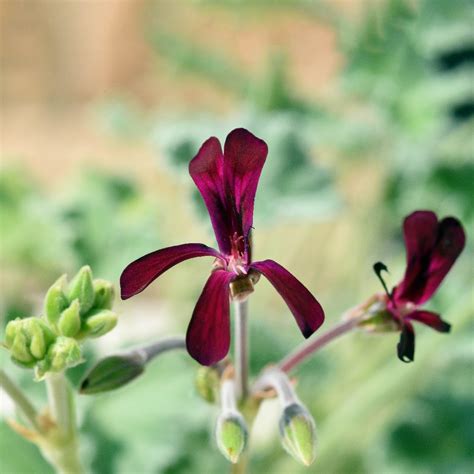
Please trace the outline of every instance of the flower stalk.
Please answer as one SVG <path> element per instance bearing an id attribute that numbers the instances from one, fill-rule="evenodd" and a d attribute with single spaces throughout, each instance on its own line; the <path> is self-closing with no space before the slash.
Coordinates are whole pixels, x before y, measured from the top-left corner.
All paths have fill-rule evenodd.
<path id="1" fill-rule="evenodd" d="M 46 459 L 56 468 L 57 472 L 64 474 L 80 474 L 84 472 L 79 455 L 79 447 L 77 433 L 76 415 L 73 395 L 70 387 L 64 372 L 59 373 L 50 373 L 45 379 L 47 390 L 49 410 L 52 420 L 55 424 L 55 430 L 47 435 L 45 439 L 39 442 L 40 447 Z"/>
<path id="2" fill-rule="evenodd" d="M 0 386 L 15 404 L 15 405 L 21 412 L 31 425 L 31 427 L 41 433 L 41 427 L 38 421 L 38 415 L 34 406 L 21 390 L 8 376 L 4 371 L 0 369 Z"/>
<path id="3" fill-rule="evenodd" d="M 235 368 L 236 392 L 238 400 L 244 399 L 248 393 L 248 309 L 248 299 L 241 301 L 237 300 L 234 302 L 235 314 L 235 358 L 234 362 Z"/>
<path id="4" fill-rule="evenodd" d="M 363 315 L 345 320 L 336 325 L 328 331 L 320 336 L 310 339 L 298 347 L 278 363 L 278 367 L 284 372 L 288 373 L 315 353 L 332 341 L 354 329 L 362 321 L 367 317 L 364 313 Z"/>

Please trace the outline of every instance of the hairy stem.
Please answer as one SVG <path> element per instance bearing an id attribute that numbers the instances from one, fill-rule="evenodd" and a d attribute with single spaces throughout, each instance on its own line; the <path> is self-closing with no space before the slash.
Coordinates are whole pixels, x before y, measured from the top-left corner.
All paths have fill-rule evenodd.
<path id="1" fill-rule="evenodd" d="M 51 436 L 47 438 L 46 442 L 41 445 L 42 452 L 59 473 L 68 474 L 79 474 L 84 472 L 79 457 L 79 450 L 77 434 L 76 417 L 73 395 L 69 383 L 66 378 L 64 372 L 59 373 L 51 373 L 45 378 L 46 384 L 50 414 L 57 427 L 57 431 L 56 436 Z"/>
<path id="2" fill-rule="evenodd" d="M 235 368 L 236 391 L 239 399 L 244 399 L 248 393 L 248 300 L 240 301 L 236 300 L 234 305 L 235 311 L 235 362 L 234 360 Z"/>
<path id="3" fill-rule="evenodd" d="M 263 373 L 256 382 L 253 389 L 254 392 L 260 392 L 271 387 L 275 390 L 282 406 L 285 407 L 295 403 L 299 403 L 298 398 L 286 373 L 281 369 L 277 367 L 271 367 L 263 372 Z"/>
<path id="4" fill-rule="evenodd" d="M 139 352 L 143 352 L 146 358 L 147 362 L 151 360 L 160 354 L 167 351 L 177 349 L 186 349 L 186 343 L 184 337 L 176 336 L 177 337 L 172 337 L 161 340 L 140 348 L 135 351 Z"/>
<path id="5" fill-rule="evenodd" d="M 38 422 L 36 409 L 18 386 L 12 381 L 4 371 L 0 369 L 0 387 L 4 390 L 31 425 L 34 428 L 39 432 L 41 432 L 41 428 Z"/>
<path id="6" fill-rule="evenodd" d="M 330 342 L 344 334 L 348 333 L 358 325 L 367 315 L 363 314 L 359 316 L 347 319 L 338 324 L 328 331 L 320 336 L 310 339 L 298 347 L 291 353 L 278 363 L 278 367 L 285 372 L 289 372 L 312 355 Z"/>

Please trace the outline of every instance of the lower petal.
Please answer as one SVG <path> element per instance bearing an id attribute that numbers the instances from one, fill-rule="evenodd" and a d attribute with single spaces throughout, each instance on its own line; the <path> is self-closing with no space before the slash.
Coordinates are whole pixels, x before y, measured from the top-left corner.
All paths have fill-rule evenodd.
<path id="1" fill-rule="evenodd" d="M 413 327 L 410 323 L 405 321 L 400 335 L 400 339 L 397 348 L 397 353 L 400 360 L 406 363 L 412 362 L 414 360 L 415 344 L 415 335 Z"/>
<path id="2" fill-rule="evenodd" d="M 449 332 L 451 328 L 451 325 L 445 321 L 443 321 L 439 315 L 435 313 L 428 311 L 420 310 L 422 311 L 416 311 L 407 315 L 406 319 L 414 320 L 422 323 L 440 332 Z"/>
<path id="3" fill-rule="evenodd" d="M 226 356 L 229 350 L 230 342 L 230 308 L 229 283 L 235 275 L 229 272 L 222 270 L 217 270 L 210 275 L 196 305 L 187 331 L 186 340 L 187 349 L 190 355 L 197 361 L 203 365 L 208 366 L 218 362 Z"/>
<path id="4" fill-rule="evenodd" d="M 291 311 L 301 331 L 306 339 L 310 336 L 321 326 L 324 321 L 324 312 L 320 304 L 307 288 L 289 272 L 279 264 L 272 260 L 267 260 L 259 262 L 254 262 L 250 267 L 264 275 L 270 282 L 282 297 Z"/>

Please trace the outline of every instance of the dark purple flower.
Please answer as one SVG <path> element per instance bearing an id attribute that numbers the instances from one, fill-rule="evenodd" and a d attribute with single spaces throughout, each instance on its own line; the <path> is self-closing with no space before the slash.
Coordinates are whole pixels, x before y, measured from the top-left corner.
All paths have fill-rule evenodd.
<path id="1" fill-rule="evenodd" d="M 407 266 L 403 280 L 393 289 L 390 295 L 386 297 L 387 308 L 401 330 L 400 341 L 397 346 L 398 356 L 402 361 L 407 362 L 414 361 L 415 337 L 412 321 L 420 322 L 440 332 L 450 332 L 450 324 L 442 320 L 440 315 L 420 308 L 435 292 L 464 248 L 465 242 L 465 234 L 461 224 L 456 218 L 447 217 L 439 221 L 435 213 L 428 211 L 416 211 L 405 218 L 403 227 L 407 258 Z"/>
<path id="2" fill-rule="evenodd" d="M 153 281 L 171 267 L 187 259 L 204 256 L 215 257 L 213 269 L 196 304 L 187 333 L 187 348 L 190 355 L 203 365 L 210 365 L 219 361 L 227 355 L 230 343 L 230 298 L 245 298 L 253 289 L 253 285 L 261 273 L 265 276 L 285 300 L 303 334 L 307 338 L 320 327 L 324 320 L 324 313 L 319 303 L 303 284 L 279 264 L 271 260 L 252 262 L 250 234 L 252 229 L 254 201 L 259 178 L 267 155 L 267 144 L 244 129 L 235 129 L 227 136 L 223 153 L 219 140 L 214 137 L 209 138 L 189 164 L 189 172 L 203 198 L 209 213 L 219 249 L 219 251 L 199 243 L 188 243 L 159 250 L 144 256 L 128 265 L 121 275 L 121 299 L 127 299 L 141 292 Z"/>

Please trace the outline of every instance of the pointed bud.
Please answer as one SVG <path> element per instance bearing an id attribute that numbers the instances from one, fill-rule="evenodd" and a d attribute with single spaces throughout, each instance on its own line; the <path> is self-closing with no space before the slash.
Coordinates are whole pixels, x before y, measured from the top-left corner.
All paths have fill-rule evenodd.
<path id="1" fill-rule="evenodd" d="M 116 326 L 117 322 L 117 315 L 109 310 L 101 310 L 87 318 L 81 330 L 81 337 L 89 337 L 94 338 L 99 337 L 109 332 Z"/>
<path id="2" fill-rule="evenodd" d="M 21 319 L 17 319 L 8 323 L 6 329 L 6 345 L 10 352 L 13 360 L 24 366 L 31 367 L 38 360 L 42 359 L 46 354 L 49 347 L 55 340 L 55 335 L 44 321 L 36 317 Z"/>
<path id="3" fill-rule="evenodd" d="M 289 405 L 285 408 L 279 423 L 281 439 L 284 448 L 298 461 L 307 466 L 311 465 L 315 457 L 316 439 L 316 433 L 314 420 L 306 409 L 298 403 L 294 403 Z"/>
<path id="4" fill-rule="evenodd" d="M 53 344 L 49 348 L 45 358 L 38 362 L 36 369 L 36 376 L 37 380 L 41 380 L 47 372 L 59 372 L 71 367 L 74 367 L 83 361 L 80 347 L 75 339 L 67 337 L 59 336 Z"/>
<path id="5" fill-rule="evenodd" d="M 61 335 L 69 337 L 73 337 L 76 336 L 80 329 L 81 325 L 80 310 L 80 306 L 79 301 L 80 300 L 76 299 L 62 312 L 58 322 L 58 328 Z"/>
<path id="6" fill-rule="evenodd" d="M 240 456 L 246 447 L 248 436 L 247 428 L 243 417 L 237 412 L 229 412 L 218 417 L 216 428 L 216 438 L 218 447 L 221 452 L 228 460 L 234 464 L 238 462 Z"/>
<path id="7" fill-rule="evenodd" d="M 80 305 L 80 314 L 83 315 L 87 313 L 92 307 L 94 302 L 94 293 L 92 277 L 92 273 L 89 266 L 83 266 L 71 282 L 69 286 L 69 290 L 67 296 L 70 302 L 78 298 Z"/>
<path id="8" fill-rule="evenodd" d="M 114 287 L 111 283 L 105 280 L 99 279 L 93 280 L 93 286 L 95 297 L 93 307 L 99 309 L 110 309 L 112 308 L 115 295 Z"/>
<path id="9" fill-rule="evenodd" d="M 68 305 L 68 301 L 64 292 L 66 285 L 66 275 L 63 275 L 51 286 L 46 294 L 44 301 L 44 313 L 46 318 L 51 325 L 55 326 L 60 317 L 61 313 Z"/>
<path id="10" fill-rule="evenodd" d="M 81 384 L 80 393 L 85 394 L 94 394 L 114 390 L 124 386 L 142 374 L 145 369 L 146 359 L 146 355 L 138 351 L 127 354 L 119 355 L 113 355 L 105 358 L 98 362 L 88 373 Z"/>
<path id="11" fill-rule="evenodd" d="M 202 398 L 206 401 L 213 404 L 216 400 L 219 387 L 220 383 L 220 379 L 218 371 L 213 367 L 204 366 L 200 366 L 197 371 L 195 381 L 195 386 L 197 391 Z"/>

